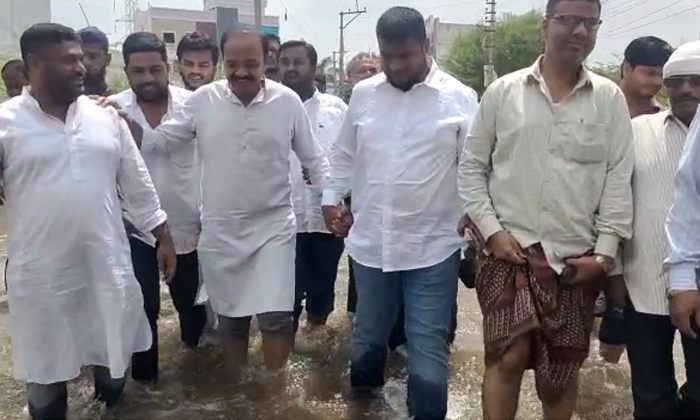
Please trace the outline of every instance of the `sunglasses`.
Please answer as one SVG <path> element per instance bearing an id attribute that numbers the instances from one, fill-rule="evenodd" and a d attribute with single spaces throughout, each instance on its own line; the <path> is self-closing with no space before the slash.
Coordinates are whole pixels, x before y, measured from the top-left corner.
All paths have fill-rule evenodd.
<path id="1" fill-rule="evenodd" d="M 668 89 L 677 89 L 683 87 L 687 82 L 691 88 L 700 88 L 700 76 L 677 76 L 667 78 L 663 80 L 664 86 Z"/>
<path id="2" fill-rule="evenodd" d="M 556 15 L 547 18 L 547 20 L 553 20 L 557 21 L 572 30 L 583 24 L 585 28 L 589 31 L 595 31 L 599 29 L 602 24 L 602 20 L 598 18 L 584 17 L 576 15 Z"/>

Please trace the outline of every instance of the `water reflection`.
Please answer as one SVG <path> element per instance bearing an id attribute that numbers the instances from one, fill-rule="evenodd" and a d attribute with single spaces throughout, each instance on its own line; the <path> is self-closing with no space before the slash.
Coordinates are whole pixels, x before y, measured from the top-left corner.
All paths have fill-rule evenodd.
<path id="1" fill-rule="evenodd" d="M 405 399 L 405 382 L 407 375 L 403 358 L 395 354 L 389 359 L 388 382 L 378 399 L 367 403 L 360 403 L 349 399 L 348 348 L 351 322 L 342 310 L 332 315 L 329 322 L 334 334 L 310 340 L 302 335 L 299 339 L 303 351 L 293 354 L 290 363 L 287 392 L 278 394 L 266 384 L 259 334 L 253 337 L 250 362 L 252 367 L 244 384 L 240 386 L 228 386 L 221 351 L 215 348 L 202 348 L 192 351 L 182 350 L 178 337 L 177 317 L 170 299 L 166 297 L 161 318 L 161 380 L 158 391 L 148 392 L 129 381 L 122 406 L 109 418 L 123 419 L 182 420 L 201 419 L 252 420 L 393 420 L 406 418 Z M 480 384 L 483 367 L 481 347 L 481 319 L 473 292 L 461 288 L 459 303 L 459 326 L 455 348 L 452 354 L 449 411 L 449 420 L 481 420 L 480 401 Z M 577 418 L 584 420 L 631 418 L 631 397 L 629 387 L 628 365 L 625 360 L 618 365 L 605 365 L 597 356 L 597 343 L 593 343 L 592 356 L 585 364 L 581 373 L 581 389 Z M 0 420 L 24 420 L 24 386 L 11 379 L 10 349 L 7 333 L 7 306 L 3 304 L 4 296 L 0 298 Z M 92 392 L 88 378 L 80 378 L 70 385 L 70 407 L 74 419 L 88 420 L 101 418 L 91 402 Z M 519 419 L 541 419 L 532 374 L 526 374 L 520 402 Z M 346 282 L 339 280 L 337 308 L 344 308 Z M 347 279 L 345 266 L 338 279 Z M 677 351 L 676 360 L 682 361 L 681 353 Z M 0 239 L 0 248 L 4 247 L 4 240 Z M 683 363 L 676 363 L 680 370 Z"/>

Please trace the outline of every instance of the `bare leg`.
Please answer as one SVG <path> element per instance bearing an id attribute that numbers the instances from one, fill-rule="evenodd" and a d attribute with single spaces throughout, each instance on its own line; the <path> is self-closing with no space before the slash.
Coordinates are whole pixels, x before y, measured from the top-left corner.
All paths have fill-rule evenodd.
<path id="1" fill-rule="evenodd" d="M 516 340 L 506 354 L 499 360 L 487 366 L 484 375 L 482 387 L 482 401 L 483 419 L 488 420 L 514 420 L 516 415 L 522 378 L 530 357 L 530 335 L 524 335 Z"/>
<path id="2" fill-rule="evenodd" d="M 219 316 L 219 325 L 217 329 L 220 335 L 226 363 L 226 367 L 231 379 L 232 383 L 239 383 L 242 379 L 243 372 L 248 363 L 249 332 L 250 328 L 251 317 L 233 318 Z"/>
<path id="3" fill-rule="evenodd" d="M 258 323 L 262 334 L 263 342 L 263 352 L 267 371 L 271 373 L 282 371 L 286 367 L 289 355 L 294 343 L 294 336 L 293 321 L 291 313 L 287 312 L 270 312 L 258 315 Z"/>
<path id="4" fill-rule="evenodd" d="M 569 382 L 565 391 L 561 398 L 556 401 L 543 401 L 543 416 L 544 420 L 570 420 L 573 416 L 576 406 L 578 394 L 578 373 L 576 373 Z"/>

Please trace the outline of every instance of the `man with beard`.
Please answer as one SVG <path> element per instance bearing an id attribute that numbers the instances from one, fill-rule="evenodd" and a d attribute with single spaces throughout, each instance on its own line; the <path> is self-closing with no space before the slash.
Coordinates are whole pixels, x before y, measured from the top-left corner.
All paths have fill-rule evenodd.
<path id="1" fill-rule="evenodd" d="M 465 203 L 465 212 L 479 228 L 473 237 L 483 236 L 488 254 L 480 263 L 475 285 L 484 319 L 485 370 L 482 397 L 483 418 L 504 420 L 515 419 L 523 370 L 534 369 L 538 395 L 543 403 L 543 419 L 570 419 L 575 409 L 578 391 L 578 370 L 588 355 L 594 305 L 601 284 L 613 268 L 619 242 L 630 238 L 632 231 L 631 175 L 634 163 L 631 125 L 626 101 L 619 87 L 607 79 L 588 71 L 582 64 L 594 47 L 600 22 L 601 4 L 599 0 L 548 0 L 543 25 L 546 45 L 544 54 L 530 67 L 502 77 L 487 88 L 467 141 L 459 174 L 460 194 Z"/>
<path id="2" fill-rule="evenodd" d="M 424 19 L 417 10 L 405 7 L 393 7 L 386 11 L 377 22 L 376 31 L 384 72 L 355 85 L 343 127 L 331 154 L 331 182 L 323 195 L 323 212 L 328 229 L 341 236 L 348 235 L 346 247 L 353 260 L 358 298 L 356 321 L 351 352 L 351 384 L 356 391 L 383 386 L 389 337 L 402 305 L 405 313 L 405 332 L 408 340 L 408 402 L 411 415 L 420 420 L 444 420 L 447 413 L 449 362 L 448 339 L 457 292 L 460 250 L 464 242 L 455 231 L 454 221 L 460 218 L 460 203 L 457 192 L 457 166 L 471 120 L 478 106 L 476 93 L 439 69 L 427 53 L 428 45 Z M 351 189 L 353 196 L 352 218 L 341 202 Z"/>
<path id="3" fill-rule="evenodd" d="M 6 62 L 0 71 L 0 77 L 1 77 L 7 93 L 8 97 L 12 98 L 20 95 L 23 89 L 28 83 L 25 72 L 25 66 L 23 61 L 19 59 L 14 59 Z"/>
<path id="4" fill-rule="evenodd" d="M 158 238 L 160 247 L 156 258 L 167 282 L 175 272 L 175 252 L 156 193 L 147 170 L 127 126 L 114 110 L 105 110 L 83 95 L 84 68 L 80 39 L 71 28 L 52 23 L 41 23 L 26 30 L 20 40 L 21 53 L 29 74 L 30 87 L 20 95 L 0 105 L 0 154 L 2 181 L 6 188 L 9 224 L 8 267 L 9 330 L 12 341 L 14 376 L 27 384 L 29 414 L 33 420 L 65 420 L 67 409 L 67 382 L 79 376 L 81 366 L 92 365 L 96 399 L 112 407 L 120 398 L 131 353 L 149 348 L 151 339 L 140 290 L 134 275 L 121 216 L 123 209 L 128 209 L 134 225 Z"/>
<path id="5" fill-rule="evenodd" d="M 178 44 L 176 52 L 179 71 L 185 88 L 192 91 L 213 81 L 216 74 L 219 57 L 219 49 L 214 40 L 209 36 L 203 32 L 195 31 L 184 36 Z"/>
<path id="6" fill-rule="evenodd" d="M 265 76 L 269 79 L 276 81 L 280 81 L 279 57 L 281 45 L 281 41 L 280 37 L 274 34 L 264 34 L 263 39 L 266 44 L 267 51 L 268 51 L 265 64 Z"/>
<path id="7" fill-rule="evenodd" d="M 95 27 L 87 27 L 77 32 L 82 42 L 82 48 L 84 55 L 84 64 L 86 69 L 85 80 L 85 95 L 109 96 L 112 93 L 107 85 L 106 78 L 107 68 L 111 62 L 111 55 L 109 52 L 109 42 L 107 36 L 99 29 Z"/>
<path id="8" fill-rule="evenodd" d="M 292 155 L 292 191 L 297 219 L 296 260 L 296 296 L 294 312 L 294 326 L 296 331 L 299 325 L 299 318 L 305 305 L 307 314 L 307 324 L 309 332 L 326 325 L 327 319 L 334 309 L 335 293 L 335 283 L 340 259 L 344 249 L 344 240 L 326 230 L 321 210 L 322 191 L 311 185 L 306 187 L 302 174 L 302 168 L 296 156 Z M 330 95 L 319 93 L 314 86 L 314 78 L 317 69 L 318 57 L 316 49 L 305 41 L 288 41 L 281 45 L 279 62 L 283 83 L 296 92 L 303 102 L 316 138 L 324 150 L 326 156 L 330 155 L 331 146 L 338 136 L 348 107 L 340 98 Z"/>
<path id="9" fill-rule="evenodd" d="M 227 79 L 201 87 L 183 105 L 179 112 L 159 126 L 154 133 L 144 132 L 142 150 L 164 150 L 170 153 L 193 144 L 195 138 L 202 169 L 202 227 L 199 249 L 202 271 L 214 310 L 219 314 L 219 330 L 232 379 L 239 379 L 248 359 L 249 330 L 252 316 L 256 315 L 263 338 L 263 351 L 267 370 L 271 373 L 284 373 L 294 335 L 292 312 L 295 300 L 294 271 L 296 225 L 290 194 L 290 153 L 294 151 L 307 171 L 311 185 L 324 188 L 328 177 L 328 162 L 314 135 L 301 99 L 287 87 L 265 78 L 264 69 L 267 52 L 262 37 L 254 32 L 227 32 L 222 38 L 221 47 Z M 285 375 L 272 376 L 283 379 Z"/>
<path id="10" fill-rule="evenodd" d="M 635 137 L 635 168 L 632 182 L 634 202 L 634 236 L 624 246 L 624 276 L 631 300 L 624 314 L 624 329 L 631 372 L 635 419 L 700 419 L 700 341 L 684 334 L 680 336 L 685 358 L 686 383 L 680 389 L 680 401 L 673 360 L 673 347 L 677 329 L 669 316 L 668 290 L 669 286 L 668 272 L 662 267 L 667 251 L 667 244 L 664 230 L 666 218 L 673 203 L 674 179 L 693 117 L 700 101 L 700 40 L 679 47 L 671 56 L 663 70 L 663 79 L 670 101 L 670 110 L 653 115 L 644 115 L 632 120 Z M 675 311 L 678 305 L 674 305 L 673 315 L 687 321 L 691 319 L 691 313 Z M 670 233 L 677 234 L 676 219 L 672 218 Z M 670 289 L 679 295 L 684 289 L 672 285 Z M 696 290 L 691 280 L 689 290 Z M 673 216 L 680 215 L 675 210 Z"/>
<path id="11" fill-rule="evenodd" d="M 167 212 L 177 255 L 178 268 L 168 287 L 179 317 L 180 327 L 180 338 L 187 348 L 197 348 L 206 320 L 206 311 L 204 305 L 194 305 L 199 288 L 199 264 L 196 250 L 200 227 L 199 216 L 200 180 L 195 145 L 189 143 L 167 151 L 141 147 L 141 153 L 150 173 L 163 208 Z M 148 131 L 158 126 L 161 121 L 179 112 L 192 93 L 184 89 L 168 85 L 169 70 L 165 43 L 154 34 L 147 32 L 138 32 L 128 36 L 122 46 L 125 70 L 131 89 L 112 96 L 108 100 L 114 103 L 130 118 Z M 153 345 L 151 350 L 133 355 L 132 378 L 152 386 L 158 381 L 158 319 L 160 307 L 160 280 L 155 257 L 159 245 L 153 236 L 144 232 L 135 232 L 130 235 L 131 254 L 136 277 L 141 286 L 144 298 L 144 306 L 150 322 L 153 336 Z"/>

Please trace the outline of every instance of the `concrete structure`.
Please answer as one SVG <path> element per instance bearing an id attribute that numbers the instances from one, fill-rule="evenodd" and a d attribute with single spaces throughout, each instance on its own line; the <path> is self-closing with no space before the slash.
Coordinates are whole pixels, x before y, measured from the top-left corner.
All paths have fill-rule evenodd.
<path id="1" fill-rule="evenodd" d="M 192 10 L 157 7 L 151 7 L 144 11 L 137 12 L 135 19 L 135 30 L 153 32 L 162 38 L 167 44 L 169 57 L 175 58 L 175 50 L 178 42 L 185 34 L 195 31 L 202 31 L 218 39 L 222 31 L 234 26 L 247 27 L 253 27 L 255 20 L 254 13 L 247 13 L 245 8 L 241 11 L 234 8 L 212 5 L 213 9 L 207 10 Z M 267 33 L 279 34 L 279 16 L 264 16 L 262 22 L 262 32 Z M 205 5 L 211 5 L 211 3 L 247 3 L 243 0 L 217 0 L 205 1 Z M 221 28 L 223 22 L 230 22 L 226 28 Z M 249 0 L 252 8 L 253 1 Z"/>
<path id="2" fill-rule="evenodd" d="M 22 33 L 33 24 L 43 22 L 51 22 L 51 0 L 0 0 L 0 51 L 14 52 L 19 50 L 19 39 Z"/>
<path id="3" fill-rule="evenodd" d="M 240 15 L 247 15 L 254 16 L 255 12 L 254 4 L 254 0 L 204 0 L 204 10 L 212 10 L 218 7 L 234 8 L 238 10 Z M 262 10 L 265 10 L 268 2 L 267 0 L 262 0 Z"/>
<path id="4" fill-rule="evenodd" d="M 479 25 L 469 24 L 447 23 L 441 22 L 439 18 L 431 15 L 426 20 L 426 28 L 429 41 L 429 53 L 436 59 L 438 63 L 447 58 L 449 54 L 453 44 L 458 37 L 478 29 Z"/>

